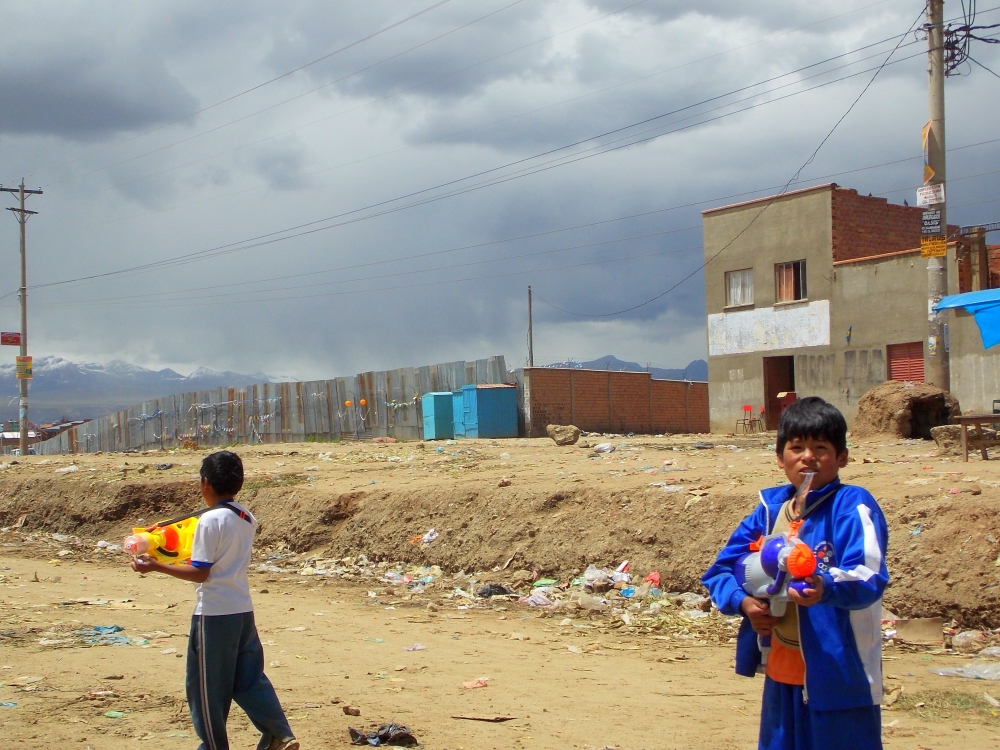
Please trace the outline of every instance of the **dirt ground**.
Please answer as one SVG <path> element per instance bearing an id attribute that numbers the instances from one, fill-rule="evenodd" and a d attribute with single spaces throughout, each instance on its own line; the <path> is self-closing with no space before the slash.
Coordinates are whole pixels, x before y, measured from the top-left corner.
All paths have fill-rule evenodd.
<path id="1" fill-rule="evenodd" d="M 347 729 L 392 721 L 408 724 L 425 747 L 749 748 L 755 746 L 760 682 L 732 675 L 733 622 L 697 601 L 699 576 L 735 524 L 754 506 L 757 490 L 784 481 L 775 464 L 771 436 L 583 438 L 616 446 L 609 455 L 581 446 L 557 447 L 546 439 L 442 443 L 242 445 L 248 479 L 242 498 L 262 521 L 251 582 L 271 674 L 305 748 L 348 747 Z M 29 747 L 140 748 L 143 738 L 178 747 L 195 746 L 183 699 L 184 654 L 191 602 L 191 586 L 159 576 L 142 578 L 126 570 L 124 554 L 96 543 L 120 544 L 130 527 L 198 507 L 195 478 L 203 451 L 26 458 L 0 469 L 0 702 L 0 733 Z M 875 437 L 851 445 L 853 461 L 841 476 L 875 493 L 890 522 L 888 608 L 901 616 L 943 616 L 952 631 L 982 627 L 990 644 L 1000 623 L 998 568 L 1000 463 L 944 455 L 930 442 Z M 1000 747 L 1000 712 L 983 695 L 993 683 L 932 676 L 927 667 L 966 663 L 948 648 L 924 649 L 888 645 L 885 671 L 904 692 L 883 714 L 887 748 Z M 639 579 L 655 569 L 662 576 L 664 597 L 635 603 L 612 596 L 604 610 L 590 614 L 557 590 L 560 608 L 469 596 L 484 583 L 499 582 L 527 595 L 539 576 L 567 586 L 590 564 L 612 568 L 627 558 Z M 79 631 L 98 625 L 118 625 L 129 645 L 93 645 Z M 242 712 L 233 711 L 233 747 L 253 747 L 253 734 Z M 361 717 L 347 717 L 333 699 L 361 707 Z M 503 723 L 469 721 L 452 716 L 515 717 Z M 461 683 L 488 677 L 486 688 L 464 689 Z M 433 527 L 441 536 L 425 546 L 420 538 Z M 416 642 L 427 650 L 404 651 Z"/>
<path id="2" fill-rule="evenodd" d="M 545 616 L 518 605 L 497 605 L 480 609 L 431 611 L 401 599 L 369 596 L 366 587 L 300 575 L 254 574 L 255 609 L 271 677 L 304 748 L 349 748 L 347 726 L 366 728 L 389 720 L 407 724 L 427 748 L 754 748 L 761 682 L 732 674 L 732 648 L 663 634 L 627 634 L 607 628 L 603 618 Z M 50 565 L 38 559 L 4 556 L 2 630 L 8 634 L 0 650 L 0 700 L 18 705 L 2 708 L 2 735 L 24 747 L 89 747 L 95 750 L 156 747 L 192 747 L 197 744 L 186 715 L 183 685 L 191 586 L 159 575 L 142 578 L 118 565 L 75 562 Z M 910 708 L 887 710 L 884 715 L 886 748 L 1000 748 L 1000 721 L 981 698 L 984 683 L 928 675 L 928 666 L 958 664 L 954 656 L 901 651 L 887 655 L 886 669 L 904 689 Z M 114 623 L 126 635 L 149 643 L 123 646 L 89 646 L 73 638 L 74 630 Z M 232 747 L 254 748 L 256 736 L 244 714 L 235 709 L 230 720 Z M 454 717 L 514 717 L 504 724 L 469 721 Z M 488 688 L 464 689 L 463 683 L 486 677 Z M 343 703 L 361 708 L 359 718 L 342 713 Z M 405 651 L 417 642 L 427 650 Z"/>

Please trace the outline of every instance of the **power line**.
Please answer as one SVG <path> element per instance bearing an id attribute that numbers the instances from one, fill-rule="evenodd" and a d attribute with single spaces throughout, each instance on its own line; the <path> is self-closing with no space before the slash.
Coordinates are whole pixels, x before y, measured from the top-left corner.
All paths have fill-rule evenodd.
<path id="1" fill-rule="evenodd" d="M 1000 78 L 1000 74 L 998 74 L 994 71 L 981 63 L 970 55 L 967 58 L 981 68 L 985 70 L 991 74 L 995 77 Z"/>
<path id="2" fill-rule="evenodd" d="M 277 242 L 370 219 L 455 196 L 554 168 L 551 163 L 566 159 L 554 166 L 561 166 L 649 141 L 659 137 L 737 114 L 863 74 L 873 69 L 864 70 L 800 91 L 753 105 L 688 126 L 609 149 L 607 143 L 599 144 L 577 154 L 558 158 L 545 164 L 524 168 L 518 173 L 489 179 L 475 185 L 455 189 L 449 193 L 420 200 L 319 228 L 305 229 L 411 198 L 519 165 L 664 118 L 763 84 L 808 68 L 815 67 L 818 63 L 785 74 L 674 110 L 568 144 L 463 177 L 355 209 L 250 238 L 175 257 L 127 268 L 39 285 L 49 287 L 174 266 Z M 630 140 L 641 134 L 634 133 L 618 140 Z M 659 126 L 651 130 L 658 130 L 665 126 Z M 586 154 L 599 149 L 597 153 Z"/>
<path id="3" fill-rule="evenodd" d="M 364 37 L 291 70 L 232 95 L 177 119 L 164 123 L 145 131 L 66 161 L 44 167 L 42 169 L 58 167 L 99 154 L 201 114 L 294 74 L 364 43 L 388 31 L 398 27 L 431 11 L 451 1 L 452 0 L 440 0 L 440 1 Z"/>
<path id="4" fill-rule="evenodd" d="M 627 6 L 556 33 L 486 59 L 387 95 L 290 129 L 180 165 L 118 183 L 87 194 L 91 196 L 168 173 L 252 146 L 358 110 L 374 103 L 385 101 L 488 63 L 546 41 L 624 12 L 649 0 L 640 0 Z M 307 173 L 309 175 L 316 174 L 333 169 L 360 163 L 383 156 L 401 152 L 420 145 L 424 145 L 493 125 L 601 93 L 705 61 L 798 31 L 890 1 L 881 0 L 871 5 L 840 14 L 747 44 L 633 79 L 582 95 L 497 120 L 478 126 L 431 139 L 423 143 L 392 150 L 364 158 Z M 813 65 L 817 65 L 855 53 L 897 38 L 892 36 Z M 323 86 L 331 85 L 344 79 L 339 79 Z M 70 199 L 53 205 L 57 206 L 74 199 Z M 308 94 L 320 89 L 312 89 Z"/>
<path id="5" fill-rule="evenodd" d="M 277 108 L 327 87 L 372 69 L 464 29 L 522 3 L 527 0 L 515 0 L 506 6 L 486 14 L 421 43 L 329 82 L 264 108 L 193 135 L 174 142 L 90 171 L 82 173 L 79 177 L 85 177 L 95 173 L 131 162 L 199 138 Z"/>
<path id="6" fill-rule="evenodd" d="M 766 210 L 780 197 L 785 193 L 790 185 L 797 180 L 803 170 L 813 162 L 818 153 L 872 85 L 880 73 L 923 15 L 922 10 L 906 33 L 902 35 L 894 48 L 877 69 L 872 77 L 844 113 L 836 122 L 809 157 L 791 177 L 778 194 L 772 197 L 733 238 L 690 273 L 661 293 L 638 304 L 611 313 L 595 314 L 587 314 L 570 311 L 555 305 L 541 298 L 543 302 L 565 313 L 581 317 L 596 317 L 600 318 L 616 316 L 633 311 L 665 296 L 705 268 L 749 230 Z"/>

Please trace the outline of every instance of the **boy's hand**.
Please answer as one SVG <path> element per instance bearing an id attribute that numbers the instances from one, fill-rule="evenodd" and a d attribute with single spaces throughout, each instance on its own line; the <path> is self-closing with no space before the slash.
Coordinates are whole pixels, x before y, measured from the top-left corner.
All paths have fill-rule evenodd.
<path id="1" fill-rule="evenodd" d="M 144 554 L 134 558 L 131 562 L 131 568 L 135 571 L 142 574 L 153 572 L 157 569 L 157 563 L 149 556 Z"/>
<path id="2" fill-rule="evenodd" d="M 770 636 L 773 628 L 779 619 L 770 613 L 769 602 L 748 596 L 741 602 L 741 609 L 749 619 L 753 630 L 760 636 Z"/>
<path id="3" fill-rule="evenodd" d="M 822 577 L 818 575 L 813 575 L 804 579 L 811 587 L 803 589 L 802 594 L 791 587 L 788 591 L 789 597 L 793 602 L 799 606 L 809 607 L 820 602 L 823 596 L 824 590 L 824 585 Z"/>

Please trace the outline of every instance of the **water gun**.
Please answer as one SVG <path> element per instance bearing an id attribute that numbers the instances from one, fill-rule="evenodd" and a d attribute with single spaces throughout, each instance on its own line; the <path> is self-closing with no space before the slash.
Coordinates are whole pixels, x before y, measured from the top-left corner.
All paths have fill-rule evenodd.
<path id="1" fill-rule="evenodd" d="M 735 566 L 735 575 L 745 592 L 752 597 L 769 599 L 771 615 L 778 617 L 784 616 L 789 599 L 788 592 L 791 588 L 801 593 L 811 585 L 804 580 L 815 572 L 817 563 L 814 553 L 807 545 L 796 538 L 793 531 L 762 537 L 750 545 L 750 552 L 740 557 Z"/>
<path id="2" fill-rule="evenodd" d="M 190 564 L 195 530 L 201 513 L 158 523 L 148 527 L 133 528 L 133 534 L 124 540 L 123 548 L 126 553 L 134 557 L 145 554 L 164 564 Z"/>

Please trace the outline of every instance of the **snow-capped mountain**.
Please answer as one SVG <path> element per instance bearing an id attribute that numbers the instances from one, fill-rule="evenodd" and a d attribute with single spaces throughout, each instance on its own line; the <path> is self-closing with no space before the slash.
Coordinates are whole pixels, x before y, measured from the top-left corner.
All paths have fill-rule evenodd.
<path id="1" fill-rule="evenodd" d="M 30 418 L 34 423 L 68 419 L 84 419 L 98 417 L 143 401 L 167 395 L 223 387 L 240 387 L 263 382 L 275 382 L 265 374 L 246 375 L 228 371 L 220 372 L 200 367 L 186 377 L 170 369 L 155 371 L 118 360 L 106 363 L 76 363 L 57 357 L 35 357 L 33 364 L 33 379 L 30 386 Z M 0 364 L 0 420 L 16 420 L 18 387 L 14 364 Z"/>

